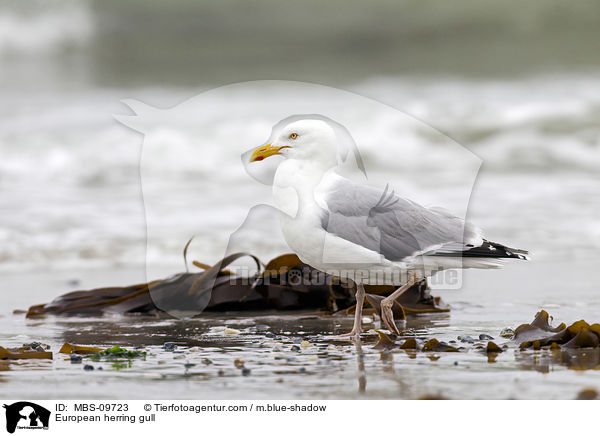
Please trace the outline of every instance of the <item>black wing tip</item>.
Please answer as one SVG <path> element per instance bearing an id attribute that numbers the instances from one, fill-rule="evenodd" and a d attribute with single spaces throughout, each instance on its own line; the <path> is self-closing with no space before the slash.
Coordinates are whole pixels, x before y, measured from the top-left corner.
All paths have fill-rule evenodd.
<path id="1" fill-rule="evenodd" d="M 511 258 L 523 260 L 529 260 L 529 252 L 528 250 L 513 248 L 497 243 L 485 240 L 481 247 L 487 246 L 485 245 L 488 244 L 488 247 L 492 247 L 504 254 L 501 258 Z"/>
<path id="2" fill-rule="evenodd" d="M 455 257 L 476 258 L 503 259 L 508 259 L 529 260 L 529 253 L 527 250 L 510 248 L 501 244 L 485 240 L 484 240 L 482 244 L 476 247 L 467 245 L 467 250 L 444 252 L 436 253 L 437 256 Z"/>
<path id="3" fill-rule="evenodd" d="M 529 260 L 528 256 L 529 252 L 527 250 L 511 248 L 501 244 L 485 240 L 484 240 L 482 245 L 467 251 L 465 253 L 469 253 L 469 257 L 473 256 L 482 257 L 502 259 L 510 259 Z"/>

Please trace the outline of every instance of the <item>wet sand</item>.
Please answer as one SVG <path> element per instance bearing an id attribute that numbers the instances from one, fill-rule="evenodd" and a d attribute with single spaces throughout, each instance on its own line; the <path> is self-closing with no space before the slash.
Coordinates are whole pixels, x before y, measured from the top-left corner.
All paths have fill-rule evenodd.
<path id="1" fill-rule="evenodd" d="M 550 351 L 520 351 L 499 334 L 502 329 L 531 321 L 538 310 L 545 309 L 555 318 L 555 324 L 583 319 L 597 323 L 600 310 L 600 272 L 593 261 L 568 264 L 534 262 L 513 264 L 499 271 L 466 271 L 462 290 L 434 291 L 453 307 L 449 314 L 425 315 L 409 319 L 403 333 L 404 337 L 432 338 L 468 348 L 460 352 L 416 352 L 394 349 L 388 352 L 376 349 L 378 320 L 364 326 L 370 330 L 363 336 L 361 348 L 334 335 L 351 330 L 352 318 L 320 317 L 297 313 L 273 314 L 207 314 L 194 320 L 173 320 L 137 317 L 121 317 L 97 319 L 57 318 L 26 320 L 23 315 L 13 315 L 11 310 L 48 301 L 69 289 L 138 282 L 143 279 L 143 271 L 86 271 L 75 275 L 65 272 L 2 275 L 1 282 L 4 303 L 0 313 L 0 345 L 10 347 L 33 341 L 47 342 L 55 353 L 53 361 L 0 361 L 0 382 L 3 398 L 78 398 L 283 399 L 337 399 L 360 398 L 409 399 L 435 395 L 456 399 L 571 399 L 584 388 L 600 388 L 600 357 L 597 350 L 586 350 L 568 358 L 553 356 Z M 82 364 L 71 364 L 69 356 L 56 353 L 64 341 L 84 345 L 140 347 L 147 351 L 146 359 L 134 359 L 126 365 L 116 365 L 111 362 L 88 362 L 96 369 L 84 372 Z M 487 355 L 456 338 L 468 335 L 476 339 L 481 334 L 491 335 L 498 345 L 509 344 L 510 348 L 490 363 Z M 245 375 L 234 363 L 240 358 L 249 372 Z M 164 342 L 176 342 L 174 352 L 163 349 Z M 79 284 L 66 283 L 76 277 Z M 227 333 L 224 328 L 240 331 Z"/>

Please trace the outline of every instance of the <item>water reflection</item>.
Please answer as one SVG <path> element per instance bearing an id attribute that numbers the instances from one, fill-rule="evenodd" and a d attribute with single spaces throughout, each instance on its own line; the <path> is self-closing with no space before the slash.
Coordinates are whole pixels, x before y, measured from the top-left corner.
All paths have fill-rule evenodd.
<path id="1" fill-rule="evenodd" d="M 519 368 L 523 369 L 534 370 L 543 373 L 547 373 L 551 371 L 554 366 L 563 366 L 569 369 L 581 371 L 593 369 L 597 370 L 600 369 L 600 348 L 583 348 L 581 349 L 565 349 L 549 350 L 527 351 L 520 351 L 515 353 L 515 359 Z"/>
<path id="2" fill-rule="evenodd" d="M 362 347 L 362 343 L 360 337 L 354 339 L 354 341 L 356 352 L 357 359 L 358 385 L 358 390 L 359 394 L 365 393 L 366 389 L 367 379 L 366 381 L 365 361 L 364 363 L 365 357 Z"/>
<path id="3" fill-rule="evenodd" d="M 389 350 L 382 350 L 380 353 L 380 360 L 383 364 L 383 372 L 393 374 L 395 373 L 394 364 L 393 353 Z"/>

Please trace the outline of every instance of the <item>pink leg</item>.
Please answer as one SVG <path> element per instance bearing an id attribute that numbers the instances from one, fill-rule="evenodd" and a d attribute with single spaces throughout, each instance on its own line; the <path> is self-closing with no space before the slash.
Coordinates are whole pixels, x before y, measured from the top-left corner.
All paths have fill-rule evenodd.
<path id="1" fill-rule="evenodd" d="M 365 291 L 364 287 L 362 283 L 356 283 L 357 290 L 356 291 L 356 306 L 354 323 L 352 331 L 349 333 L 340 336 L 347 337 L 352 337 L 359 338 L 362 331 L 361 323 L 362 321 L 362 314 L 365 296 Z"/>
<path id="2" fill-rule="evenodd" d="M 409 274 L 409 278 L 407 283 L 393 292 L 393 293 L 381 301 L 381 322 L 385 325 L 387 329 L 394 333 L 399 335 L 400 333 L 395 323 L 393 314 L 392 309 L 394 303 L 396 299 L 409 289 L 416 283 L 418 279 L 417 274 L 411 271 Z"/>

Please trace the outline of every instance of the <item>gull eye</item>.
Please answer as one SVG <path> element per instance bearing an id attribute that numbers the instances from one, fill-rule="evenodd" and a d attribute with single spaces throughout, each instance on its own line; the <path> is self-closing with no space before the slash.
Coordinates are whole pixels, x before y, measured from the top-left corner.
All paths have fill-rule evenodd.
<path id="1" fill-rule="evenodd" d="M 297 138 L 298 136 L 298 134 L 294 132 L 295 133 L 291 133 L 289 136 L 289 138 L 293 140 Z"/>

